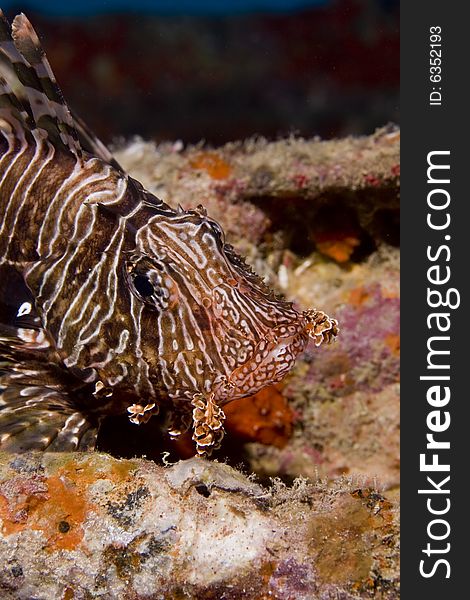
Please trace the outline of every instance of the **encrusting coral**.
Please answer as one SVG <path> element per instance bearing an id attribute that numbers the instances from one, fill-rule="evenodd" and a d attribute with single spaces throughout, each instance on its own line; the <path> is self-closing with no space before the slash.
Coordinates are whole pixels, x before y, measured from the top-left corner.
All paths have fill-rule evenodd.
<path id="1" fill-rule="evenodd" d="M 396 507 L 379 493 L 343 479 L 330 487 L 323 482 L 309 483 L 299 479 L 291 489 L 277 481 L 271 489 L 265 489 L 226 465 L 195 458 L 164 468 L 140 459 L 119 461 L 103 454 L 46 454 L 0 455 L 0 517 L 2 521 L 0 587 L 4 600 L 35 597 L 54 598 L 199 598 L 276 598 L 280 600 L 326 598 L 398 598 L 397 583 L 398 529 Z"/>

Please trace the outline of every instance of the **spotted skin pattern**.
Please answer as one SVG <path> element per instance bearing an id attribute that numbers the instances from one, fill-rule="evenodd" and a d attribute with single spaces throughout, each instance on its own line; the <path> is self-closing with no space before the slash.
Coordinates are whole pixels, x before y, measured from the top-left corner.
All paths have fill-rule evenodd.
<path id="1" fill-rule="evenodd" d="M 0 449 L 9 451 L 44 450 L 82 450 L 94 448 L 99 424 L 106 415 L 127 413 L 134 424 L 145 423 L 163 404 L 171 409 L 170 435 L 177 435 L 191 426 L 198 453 L 204 455 L 219 445 L 223 435 L 223 404 L 255 393 L 285 376 L 311 338 L 318 345 L 333 340 L 338 331 L 337 322 L 318 310 L 299 312 L 289 303 L 274 295 L 225 241 L 222 229 L 200 206 L 192 210 L 172 209 L 127 175 L 99 140 L 68 109 L 37 36 L 24 14 L 16 17 L 10 26 L 2 14 L 0 23 L 0 195 Z"/>

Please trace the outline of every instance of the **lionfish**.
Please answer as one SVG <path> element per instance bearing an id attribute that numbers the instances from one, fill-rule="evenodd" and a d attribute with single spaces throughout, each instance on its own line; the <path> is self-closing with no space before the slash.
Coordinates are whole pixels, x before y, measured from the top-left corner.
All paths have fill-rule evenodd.
<path id="1" fill-rule="evenodd" d="M 0 449 L 13 452 L 33 450 L 69 451 L 94 449 L 101 420 L 108 415 L 127 414 L 134 424 L 146 423 L 164 405 L 170 415 L 169 434 L 175 436 L 191 427 L 198 455 L 204 455 L 219 446 L 224 432 L 224 404 L 256 393 L 263 387 L 282 380 L 311 338 L 318 345 L 336 338 L 338 322 L 317 309 L 298 312 L 293 305 L 274 294 L 227 242 L 219 223 L 209 218 L 201 205 L 193 210 L 173 209 L 124 172 L 110 152 L 68 108 L 34 29 L 22 13 L 10 25 L 0 10 L 0 57 L 5 67 L 0 78 Z"/>

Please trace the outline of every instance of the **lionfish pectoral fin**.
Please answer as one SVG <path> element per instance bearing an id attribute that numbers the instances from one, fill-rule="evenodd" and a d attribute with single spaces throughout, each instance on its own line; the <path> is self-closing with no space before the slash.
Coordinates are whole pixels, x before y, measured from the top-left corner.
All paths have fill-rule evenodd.
<path id="1" fill-rule="evenodd" d="M 89 416 L 79 411 L 63 385 L 58 382 L 48 382 L 41 384 L 41 379 L 48 373 L 40 368 L 36 370 L 25 363 L 24 365 L 0 364 L 0 451 L 21 452 L 33 450 L 50 451 L 83 451 L 92 450 L 95 446 L 99 423 L 98 419 Z"/>
<path id="2" fill-rule="evenodd" d="M 213 450 L 219 449 L 225 433 L 223 426 L 225 415 L 220 406 L 215 402 L 213 394 L 195 394 L 191 403 L 193 407 L 193 434 L 192 438 L 196 445 L 197 454 L 200 456 L 210 456 Z"/>

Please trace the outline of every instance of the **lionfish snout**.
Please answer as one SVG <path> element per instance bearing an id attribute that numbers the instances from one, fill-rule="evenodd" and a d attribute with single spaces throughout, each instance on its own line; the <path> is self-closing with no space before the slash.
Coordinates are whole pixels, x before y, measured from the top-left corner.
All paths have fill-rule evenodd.
<path id="1" fill-rule="evenodd" d="M 334 340 L 339 331 L 337 320 L 331 318 L 323 312 L 315 310 L 305 310 L 297 319 L 289 325 L 284 325 L 274 328 L 263 338 L 259 341 L 249 359 L 231 373 L 226 383 L 229 387 L 231 399 L 237 398 L 253 394 L 267 385 L 278 382 L 284 378 L 293 366 L 299 354 L 304 351 L 310 339 L 313 339 L 316 346 L 324 342 L 328 343 Z"/>

